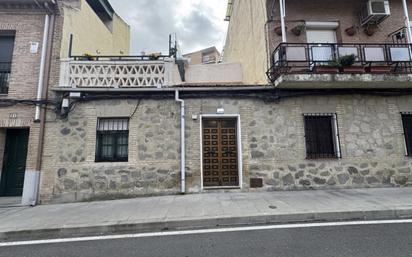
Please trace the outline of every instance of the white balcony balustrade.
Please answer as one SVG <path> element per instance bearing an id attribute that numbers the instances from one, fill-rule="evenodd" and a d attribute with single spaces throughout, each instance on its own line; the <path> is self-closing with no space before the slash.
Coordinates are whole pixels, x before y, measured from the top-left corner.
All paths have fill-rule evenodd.
<path id="1" fill-rule="evenodd" d="M 94 88 L 112 88 L 116 89 L 121 88 L 157 88 L 170 86 L 180 82 L 176 66 L 173 59 L 168 59 L 164 60 L 145 61 L 127 60 L 116 61 L 104 60 L 64 60 L 61 64 L 60 87 L 93 89 Z"/>

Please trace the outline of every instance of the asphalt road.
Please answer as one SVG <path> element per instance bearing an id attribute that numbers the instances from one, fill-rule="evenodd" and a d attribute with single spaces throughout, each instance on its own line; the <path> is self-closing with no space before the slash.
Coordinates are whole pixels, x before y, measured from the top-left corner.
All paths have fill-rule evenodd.
<path id="1" fill-rule="evenodd" d="M 161 257 L 176 256 L 180 257 L 233 256 L 239 257 L 248 256 L 277 256 L 286 257 L 293 256 L 318 257 L 329 256 L 338 257 L 342 256 L 349 257 L 395 257 L 412 256 L 412 223 L 406 224 L 362 225 L 303 228 L 276 229 L 264 230 L 216 233 L 138 238 L 65 243 L 4 247 L 0 247 L 0 257 L 51 257 L 66 256 L 81 257 L 85 256 L 96 257 L 121 257 L 125 256 L 142 257 Z"/>

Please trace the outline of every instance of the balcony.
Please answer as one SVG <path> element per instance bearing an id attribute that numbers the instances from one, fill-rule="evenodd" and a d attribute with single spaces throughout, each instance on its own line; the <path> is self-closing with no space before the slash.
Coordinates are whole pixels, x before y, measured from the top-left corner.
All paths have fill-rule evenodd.
<path id="1" fill-rule="evenodd" d="M 152 60 L 140 58 L 124 57 L 119 58 L 111 57 L 104 58 L 94 57 L 82 58 L 78 57 L 73 59 L 64 60 L 61 64 L 60 87 L 79 88 L 111 88 L 115 89 L 141 87 L 141 88 L 152 87 L 160 87 L 172 84 L 173 77 L 174 59 Z"/>
<path id="2" fill-rule="evenodd" d="M 399 88 L 412 87 L 412 70 L 411 45 L 407 44 L 350 44 L 346 43 L 340 44 L 319 44 L 297 43 L 282 43 L 275 50 L 271 58 L 272 67 L 268 70 L 267 74 L 270 81 L 276 86 L 280 88 L 375 88 Z"/>
<path id="3" fill-rule="evenodd" d="M 242 83 L 242 73 L 240 64 L 235 63 L 231 64 L 201 65 L 188 65 L 181 62 L 180 67 L 173 58 L 163 58 L 155 60 L 145 57 L 94 57 L 77 57 L 61 61 L 60 80 L 60 84 L 53 90 L 62 91 L 138 91 L 144 89 L 149 90 L 166 88 L 176 86 L 195 86 L 225 84 L 237 84 Z"/>
<path id="4" fill-rule="evenodd" d="M 9 62 L 0 62 L 0 94 L 8 94 L 9 82 L 11 67 L 11 63 Z"/>

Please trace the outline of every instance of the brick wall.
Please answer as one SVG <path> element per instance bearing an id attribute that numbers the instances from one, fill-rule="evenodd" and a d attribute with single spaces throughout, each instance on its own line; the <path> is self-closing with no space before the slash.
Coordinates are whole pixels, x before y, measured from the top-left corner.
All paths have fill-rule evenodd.
<path id="1" fill-rule="evenodd" d="M 9 91 L 7 95 L 1 95 L 0 99 L 35 99 L 37 92 L 37 86 L 39 74 L 39 65 L 41 56 L 42 42 L 45 13 L 30 6 L 18 8 L 0 6 L 0 30 L 10 30 L 15 31 L 15 39 L 9 87 Z M 31 106 L 17 105 L 0 109 L 0 128 L 30 128 L 29 145 L 26 165 L 26 169 L 31 170 L 35 170 L 36 166 L 37 149 L 39 128 L 38 124 L 33 123 L 35 108 Z M 38 53 L 30 53 L 30 42 L 39 42 Z M 4 140 L 0 142 L 0 148 L 4 146 Z M 10 114 L 14 115 L 11 119 Z M 3 159 L 3 154 L 0 158 Z"/>
<path id="2" fill-rule="evenodd" d="M 363 32 L 364 28 L 360 26 L 359 15 L 363 1 L 355 0 L 338 1 L 330 0 L 317 0 L 313 1 L 291 0 L 286 2 L 286 9 L 287 13 L 286 17 L 287 37 L 289 43 L 306 43 L 306 33 L 303 33 L 299 36 L 295 36 L 291 31 L 292 28 L 307 21 L 328 22 L 333 21 L 339 23 L 337 34 L 338 42 L 349 43 L 391 43 L 392 41 L 388 35 L 404 26 L 403 9 L 401 0 L 390 0 L 390 7 L 391 15 L 379 25 L 379 30 L 372 36 L 368 36 Z M 273 0 L 268 3 L 269 7 L 275 6 L 274 10 L 268 10 L 269 18 L 273 20 L 269 22 L 269 48 L 271 53 L 276 48 L 278 44 L 282 42 L 282 37 L 274 33 L 274 27 L 280 26 L 279 9 L 279 5 L 278 1 Z M 344 30 L 352 26 L 356 27 L 356 34 L 353 36 L 348 36 Z M 410 3 L 408 11 L 412 12 L 412 6 Z"/>

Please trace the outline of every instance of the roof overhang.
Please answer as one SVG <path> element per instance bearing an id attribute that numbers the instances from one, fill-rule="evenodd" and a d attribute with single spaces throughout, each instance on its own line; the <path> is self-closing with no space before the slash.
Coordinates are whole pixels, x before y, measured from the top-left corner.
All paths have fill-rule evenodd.
<path id="1" fill-rule="evenodd" d="M 115 12 L 108 0 L 86 0 L 93 10 L 100 15 L 102 15 L 106 18 L 112 20 Z"/>
<path id="2" fill-rule="evenodd" d="M 3 8 L 16 8 L 25 7 L 36 8 L 44 10 L 46 10 L 46 12 L 55 13 L 57 9 L 56 7 L 57 5 L 57 0 L 0 0 L 0 7 Z"/>

